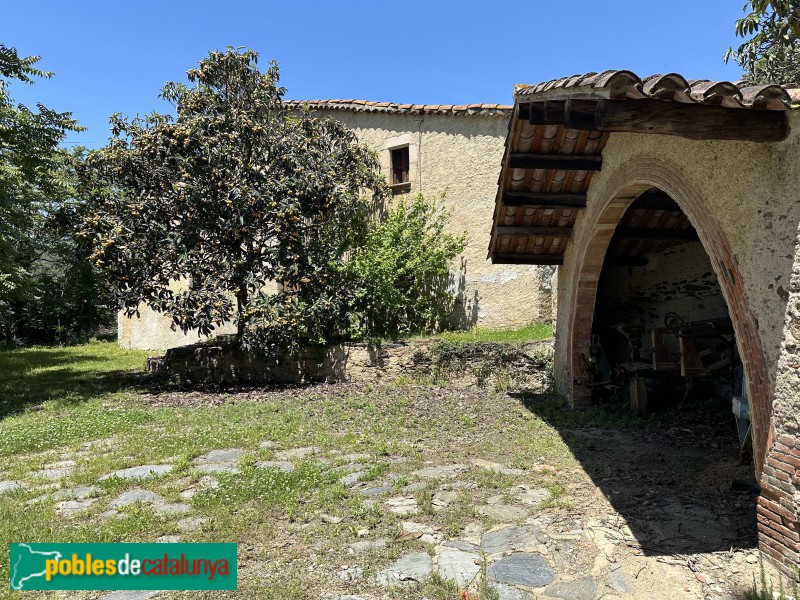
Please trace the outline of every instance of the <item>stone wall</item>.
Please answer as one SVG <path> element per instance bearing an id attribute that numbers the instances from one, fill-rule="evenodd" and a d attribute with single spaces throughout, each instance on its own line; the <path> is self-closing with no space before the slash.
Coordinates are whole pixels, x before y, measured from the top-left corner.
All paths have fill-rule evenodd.
<path id="1" fill-rule="evenodd" d="M 376 344 L 348 343 L 308 351 L 297 357 L 268 361 L 237 348 L 224 337 L 199 344 L 168 349 L 164 356 L 148 359 L 148 371 L 175 384 L 184 386 L 213 385 L 229 386 L 236 385 L 296 384 L 316 382 L 388 382 L 404 377 L 414 380 L 438 380 L 457 381 L 463 384 L 489 384 L 502 385 L 511 380 L 521 383 L 531 378 L 542 379 L 552 356 L 552 341 L 536 341 L 519 344 L 489 343 L 444 343 L 434 340 L 422 340 Z"/>
<path id="2" fill-rule="evenodd" d="M 667 313 L 675 313 L 685 320 L 693 321 L 728 317 L 728 312 L 716 275 L 704 250 L 699 242 L 690 242 L 671 247 L 658 254 L 650 255 L 648 265 L 641 267 L 604 266 L 598 285 L 594 327 L 595 332 L 600 333 L 618 323 L 643 327 L 641 359 L 647 363 L 652 359 L 651 332 L 655 327 L 664 327 Z"/>

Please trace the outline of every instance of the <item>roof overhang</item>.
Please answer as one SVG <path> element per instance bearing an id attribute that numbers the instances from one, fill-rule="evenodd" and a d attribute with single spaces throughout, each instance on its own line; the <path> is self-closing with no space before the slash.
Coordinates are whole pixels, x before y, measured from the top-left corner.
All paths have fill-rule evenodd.
<path id="1" fill-rule="evenodd" d="M 473 115 L 508 118 L 514 107 L 506 105 L 482 103 L 455 105 L 403 104 L 352 99 L 347 100 L 333 99 L 325 100 L 285 100 L 283 105 L 293 109 L 300 109 L 370 113 L 400 114 L 423 115 L 428 114 L 469 116 Z"/>
<path id="2" fill-rule="evenodd" d="M 602 152 L 610 134 L 617 132 L 670 135 L 696 140 L 736 140 L 765 143 L 781 141 L 790 134 L 786 113 L 800 98 L 800 90 L 795 87 L 774 85 L 758 86 L 743 82 L 688 81 L 678 74 L 656 75 L 643 80 L 630 71 L 609 71 L 569 77 L 531 86 L 515 85 L 515 106 L 509 126 L 496 200 L 489 255 L 494 263 L 561 265 L 577 216 L 586 206 L 586 196 L 593 174 L 602 168 Z M 670 235 L 653 226 L 651 235 L 663 247 L 663 240 Z"/>

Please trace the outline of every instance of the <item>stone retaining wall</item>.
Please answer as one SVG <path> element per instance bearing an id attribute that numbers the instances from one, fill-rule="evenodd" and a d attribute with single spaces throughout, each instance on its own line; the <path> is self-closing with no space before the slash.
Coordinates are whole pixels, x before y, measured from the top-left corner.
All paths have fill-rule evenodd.
<path id="1" fill-rule="evenodd" d="M 148 371 L 179 385 L 213 384 L 218 385 L 252 385 L 323 382 L 367 382 L 390 381 L 404 376 L 413 379 L 459 379 L 467 383 L 483 384 L 493 379 L 499 382 L 507 374 L 513 374 L 514 381 L 522 381 L 531 377 L 541 377 L 552 357 L 552 341 L 535 341 L 519 344 L 483 343 L 454 343 L 428 339 L 376 344 L 348 343 L 307 351 L 296 357 L 279 360 L 267 360 L 247 352 L 228 342 L 216 343 L 211 342 L 169 349 L 164 356 L 148 359 Z"/>

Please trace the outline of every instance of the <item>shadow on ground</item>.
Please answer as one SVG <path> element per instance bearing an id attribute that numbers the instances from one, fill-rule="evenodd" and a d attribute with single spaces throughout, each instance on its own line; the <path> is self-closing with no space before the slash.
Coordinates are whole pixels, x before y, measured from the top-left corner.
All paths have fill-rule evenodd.
<path id="1" fill-rule="evenodd" d="M 58 349 L 50 348 L 46 349 L 34 348 L 5 352 L 0 355 L 0 419 L 35 408 L 45 401 L 56 400 L 71 404 L 83 402 L 102 394 L 141 387 L 145 382 L 141 373 L 132 373 L 129 368 L 116 369 L 106 363 L 115 359 L 103 355 L 103 346 L 98 345 L 95 352 L 83 351 L 79 353 L 70 348 Z"/>
<path id="2" fill-rule="evenodd" d="M 661 414 L 646 420 L 631 416 L 624 408 L 596 407 L 583 411 L 572 411 L 550 395 L 534 393 L 513 394 L 529 410 L 556 428 L 596 487 L 603 493 L 618 514 L 623 517 L 645 555 L 688 555 L 742 548 L 753 548 L 757 546 L 755 504 L 757 489 L 741 483 L 755 484 L 752 466 L 740 464 L 735 423 L 729 407 L 722 404 L 690 407 Z"/>

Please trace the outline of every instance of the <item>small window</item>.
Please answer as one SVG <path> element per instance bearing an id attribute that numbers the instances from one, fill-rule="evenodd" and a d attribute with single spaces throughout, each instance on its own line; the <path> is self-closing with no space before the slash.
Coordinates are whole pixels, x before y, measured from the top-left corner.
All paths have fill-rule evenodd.
<path id="1" fill-rule="evenodd" d="M 392 180 L 392 184 L 395 185 L 409 183 L 409 150 L 408 146 L 403 147 L 391 150 Z"/>

